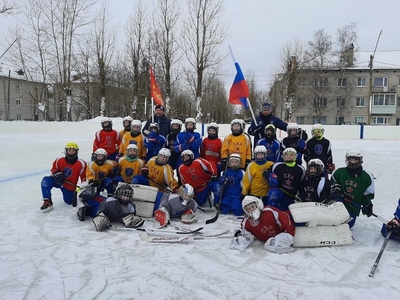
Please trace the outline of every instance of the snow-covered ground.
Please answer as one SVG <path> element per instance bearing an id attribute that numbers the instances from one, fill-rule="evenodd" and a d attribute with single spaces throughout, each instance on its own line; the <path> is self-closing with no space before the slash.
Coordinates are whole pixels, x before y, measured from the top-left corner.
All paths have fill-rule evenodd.
<path id="1" fill-rule="evenodd" d="M 398 276 L 400 268 L 399 243 L 390 240 L 373 279 L 368 275 L 384 240 L 380 233 L 381 223 L 374 217 L 368 218 L 361 216 L 352 230 L 355 239 L 353 244 L 342 247 L 302 248 L 288 254 L 276 254 L 267 252 L 261 243 L 252 245 L 243 253 L 229 249 L 230 239 L 224 238 L 198 240 L 185 244 L 159 244 L 142 241 L 137 230 L 127 230 L 118 224 L 106 232 L 98 233 L 90 220 L 79 222 L 76 218 L 76 209 L 63 203 L 59 189 L 53 192 L 54 211 L 44 214 L 39 209 L 42 203 L 40 188 L 40 182 L 43 176 L 47 175 L 54 159 L 62 154 L 66 142 L 75 141 L 80 145 L 80 157 L 86 159 L 90 157 L 93 133 L 1 133 L 0 138 L 1 149 L 0 162 L 0 231 L 0 299 L 224 299 L 378 299 L 394 299 L 400 294 Z M 354 147 L 365 152 L 364 167 L 377 175 L 381 172 L 381 177 L 376 182 L 376 196 L 374 202 L 374 212 L 387 219 L 391 218 L 400 194 L 398 176 L 398 152 L 400 141 L 343 140 L 333 139 L 333 153 L 337 168 L 343 166 L 345 152 Z M 205 226 L 204 232 L 229 228 L 231 235 L 239 226 L 239 220 L 231 216 L 222 216 L 213 224 L 205 225 L 205 221 L 215 215 L 211 212 L 205 213 L 199 211 L 200 222 L 189 227 Z M 152 228 L 155 223 L 148 219 L 143 227 Z M 177 219 L 174 224 L 184 227 Z"/>

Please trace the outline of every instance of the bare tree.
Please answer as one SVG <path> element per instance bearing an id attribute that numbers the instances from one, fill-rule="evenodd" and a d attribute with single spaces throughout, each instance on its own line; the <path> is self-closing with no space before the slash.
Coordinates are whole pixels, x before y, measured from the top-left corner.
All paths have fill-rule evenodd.
<path id="1" fill-rule="evenodd" d="M 218 53 L 218 48 L 224 41 L 226 37 L 226 32 L 223 26 L 220 22 L 221 15 L 224 10 L 224 4 L 223 0 L 187 0 L 189 14 L 188 18 L 184 23 L 182 47 L 190 65 L 194 69 L 194 73 L 189 70 L 186 71 L 189 81 L 194 91 L 194 95 L 196 98 L 196 109 L 197 113 L 196 118 L 198 122 L 202 117 L 201 106 L 204 74 L 207 69 L 218 66 L 223 58 Z"/>
<path id="2" fill-rule="evenodd" d="M 170 102 L 170 97 L 171 97 L 173 81 L 173 66 L 178 63 L 180 57 L 179 46 L 177 40 L 178 35 L 176 32 L 178 23 L 181 13 L 181 5 L 180 1 L 172 0 L 157 0 L 157 6 L 155 11 L 155 15 L 151 41 L 155 46 L 157 52 L 159 52 L 158 58 L 164 74 L 163 83 L 164 83 L 166 111 L 169 112 L 171 107 Z"/>
<path id="3" fill-rule="evenodd" d="M 3 15 L 12 14 L 18 9 L 18 1 L 16 0 L 10 1 L 12 0 L 1 0 L 0 3 L 0 14 L 5 14 Z"/>

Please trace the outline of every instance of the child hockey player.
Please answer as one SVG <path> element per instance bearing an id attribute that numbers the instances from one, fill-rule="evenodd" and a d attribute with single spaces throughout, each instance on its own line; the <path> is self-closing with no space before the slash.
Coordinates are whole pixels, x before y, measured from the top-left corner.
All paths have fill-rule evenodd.
<path id="1" fill-rule="evenodd" d="M 304 160 L 308 163 L 312 159 L 317 158 L 321 160 L 325 167 L 325 171 L 330 174 L 335 170 L 335 164 L 333 163 L 332 150 L 330 141 L 323 137 L 324 133 L 324 127 L 320 124 L 316 124 L 312 126 L 312 138 L 307 142 L 306 146 L 306 150 L 304 154 Z"/>
<path id="2" fill-rule="evenodd" d="M 126 155 L 127 148 L 130 144 L 134 144 L 137 146 L 138 150 L 138 157 L 143 160 L 146 158 L 146 149 L 144 145 L 144 139 L 145 139 L 141 131 L 142 124 L 141 121 L 137 120 L 132 120 L 131 125 L 131 131 L 123 136 L 122 141 L 119 148 L 119 156 L 121 157 Z"/>
<path id="3" fill-rule="evenodd" d="M 301 198 L 302 202 L 326 202 L 330 194 L 331 185 L 329 181 L 324 174 L 324 165 L 320 159 L 316 158 L 309 161 L 307 167 L 307 175 L 304 184 L 304 188 L 300 189 L 299 193 Z"/>
<path id="4" fill-rule="evenodd" d="M 393 239 L 400 241 L 400 200 L 399 198 L 398 203 L 396 210 L 394 214 L 394 218 L 386 224 L 383 224 L 381 231 L 382 235 L 386 237 L 389 231 L 391 234 L 390 238 Z"/>
<path id="5" fill-rule="evenodd" d="M 231 243 L 231 248 L 243 251 L 253 242 L 254 237 L 264 243 L 264 248 L 269 251 L 279 253 L 285 253 L 294 251 L 294 248 L 291 246 L 294 240 L 295 226 L 291 219 L 290 215 L 274 207 L 266 206 L 265 207 L 260 199 L 254 196 L 247 196 L 243 199 L 242 206 L 246 215 L 241 224 L 241 230 L 239 230 L 235 233 L 235 237 Z"/>
<path id="6" fill-rule="evenodd" d="M 175 151 L 175 143 L 177 139 L 177 137 L 181 130 L 183 125 L 181 120 L 177 119 L 172 119 L 170 124 L 171 128 L 171 132 L 166 136 L 166 143 L 165 148 L 167 148 L 171 151 L 171 155 L 168 161 L 168 163 L 174 171 L 178 168 L 180 159 L 180 152 Z"/>
<path id="7" fill-rule="evenodd" d="M 289 123 L 287 126 L 287 137 L 283 138 L 281 145 L 281 152 L 283 153 L 284 150 L 288 148 L 292 148 L 296 150 L 297 152 L 296 156 L 296 160 L 295 160 L 298 165 L 302 165 L 302 158 L 303 154 L 306 150 L 306 144 L 307 136 L 303 130 L 299 128 L 297 124 L 295 123 Z M 299 134 L 300 131 L 300 136 Z"/>
<path id="8" fill-rule="evenodd" d="M 275 126 L 271 124 L 269 124 L 265 127 L 264 134 L 264 138 L 260 139 L 257 144 L 257 145 L 264 146 L 267 150 L 267 154 L 266 159 L 267 161 L 271 161 L 274 163 L 280 161 L 281 161 L 281 144 L 276 138 Z"/>
<path id="9" fill-rule="evenodd" d="M 221 155 L 222 141 L 218 137 L 218 132 L 219 128 L 218 124 L 214 123 L 210 123 L 207 127 L 207 131 L 208 137 L 204 138 L 201 145 L 200 150 L 200 157 L 201 157 L 214 164 L 214 166 L 218 171 L 219 174 L 222 171 L 221 166 Z"/>
<path id="10" fill-rule="evenodd" d="M 131 130 L 131 126 L 133 119 L 129 116 L 127 116 L 123 118 L 122 122 L 123 128 L 120 132 L 121 139 L 122 138 L 123 138 L 125 134 L 130 132 Z"/>
<path id="11" fill-rule="evenodd" d="M 166 141 L 164 136 L 158 134 L 159 129 L 159 125 L 156 123 L 150 123 L 149 127 L 149 131 L 150 131 L 148 135 L 144 140 L 144 144 L 147 149 L 146 160 L 146 162 L 150 160 L 153 156 L 157 156 L 160 149 L 164 147 Z"/>
<path id="12" fill-rule="evenodd" d="M 79 148 L 77 144 L 72 142 L 68 142 L 65 147 L 64 157 L 57 158 L 53 163 L 51 170 L 51 176 L 45 176 L 41 182 L 41 188 L 43 199 L 43 203 L 40 209 L 44 212 L 48 212 L 54 209 L 51 194 L 52 188 L 58 188 L 62 191 L 64 202 L 71 205 L 75 201 L 77 196 L 75 191 L 79 178 L 83 183 L 86 179 L 86 170 L 87 166 L 86 162 L 78 158 Z"/>
<path id="13" fill-rule="evenodd" d="M 194 195 L 194 191 L 193 187 L 189 184 L 183 184 L 178 190 L 178 195 L 165 193 L 162 199 L 158 210 L 155 211 L 156 228 L 165 227 L 169 222 L 171 217 L 174 218 L 181 218 L 181 222 L 188 224 L 197 222 L 198 218 L 195 214 L 196 208 L 198 207 L 197 203 L 193 200 Z"/>
<path id="14" fill-rule="evenodd" d="M 95 138 L 93 144 L 93 153 L 98 149 L 104 149 L 107 153 L 107 159 L 116 161 L 117 151 L 119 148 L 122 138 L 119 132 L 112 129 L 112 118 L 103 118 L 101 122 L 102 130 L 97 131 L 95 134 Z M 92 154 L 92 160 L 94 155 Z"/>

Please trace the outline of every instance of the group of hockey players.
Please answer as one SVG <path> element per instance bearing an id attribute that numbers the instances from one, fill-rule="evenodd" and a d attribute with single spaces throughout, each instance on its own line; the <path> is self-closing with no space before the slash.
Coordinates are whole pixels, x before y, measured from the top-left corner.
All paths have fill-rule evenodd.
<path id="1" fill-rule="evenodd" d="M 95 133 L 91 161 L 87 163 L 78 157 L 79 146 L 71 141 L 65 145 L 65 156 L 55 159 L 49 176 L 44 177 L 41 183 L 43 199 L 42 212 L 53 210 L 51 188 L 58 188 L 62 191 L 64 202 L 75 206 L 80 203 L 77 214 L 79 220 L 84 221 L 87 215 L 91 217 L 97 231 L 105 231 L 114 222 L 121 222 L 127 227 L 139 227 L 145 222 L 137 213 L 137 208 L 133 200 L 141 187 L 146 186 L 153 188 L 145 197 L 153 198 L 152 214 L 158 227 L 165 227 L 171 218 L 180 217 L 182 222 L 190 224 L 197 221 L 196 208 L 206 205 L 213 206 L 223 214 L 231 213 L 237 216 L 244 216 L 241 227 L 235 234 L 230 247 L 243 250 L 256 239 L 265 242 L 265 249 L 279 253 L 292 251 L 298 228 L 319 225 L 344 225 L 351 229 L 360 212 L 368 217 L 373 216 L 374 176 L 362 168 L 363 154 L 357 150 L 348 151 L 345 157 L 346 167 L 335 169 L 333 161 L 330 141 L 324 137 L 324 127 L 320 124 L 313 125 L 310 138 L 296 123 L 286 123 L 271 114 L 271 104 L 264 103 L 259 114 L 245 133 L 245 121 L 238 119 L 231 120 L 231 133 L 223 138 L 218 137 L 219 126 L 215 123 L 207 124 L 207 136 L 203 139 L 196 129 L 195 118 L 187 118 L 184 123 L 180 120 L 167 118 L 161 105 L 155 105 L 154 116 L 142 127 L 142 122 L 126 116 L 123 120 L 123 131 L 114 130 L 111 118 L 104 118 L 101 122 L 102 129 Z M 400 206 L 396 209 L 395 218 L 382 228 L 382 235 L 392 230 L 392 237 L 400 237 Z M 277 128 L 288 133 L 280 142 L 276 135 Z"/>

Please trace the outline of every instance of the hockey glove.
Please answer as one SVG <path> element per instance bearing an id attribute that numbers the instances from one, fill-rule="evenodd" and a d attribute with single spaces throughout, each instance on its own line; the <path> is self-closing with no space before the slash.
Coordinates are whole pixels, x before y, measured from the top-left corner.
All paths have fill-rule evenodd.
<path id="1" fill-rule="evenodd" d="M 102 212 L 92 219 L 92 221 L 94 224 L 97 232 L 100 232 L 105 231 L 112 226 L 111 225 L 111 224 L 106 216 Z"/>
<path id="2" fill-rule="evenodd" d="M 188 132 L 185 132 L 185 142 L 188 144 L 190 144 L 194 142 L 195 140 L 195 138 L 192 133 Z"/>
<path id="3" fill-rule="evenodd" d="M 390 230 L 393 234 L 397 235 L 400 235 L 400 221 L 398 219 L 394 218 L 391 221 L 390 220 L 386 226 L 388 233 Z"/>
<path id="4" fill-rule="evenodd" d="M 269 251 L 277 253 L 284 253 L 291 252 L 295 250 L 291 245 L 292 244 L 294 240 L 293 236 L 287 233 L 281 233 L 273 237 L 269 238 L 265 244 L 264 243 L 264 248 Z"/>
<path id="5" fill-rule="evenodd" d="M 335 164 L 333 163 L 329 164 L 327 164 L 327 169 L 325 170 L 329 173 L 327 174 L 331 174 L 335 169 Z"/>
<path id="6" fill-rule="evenodd" d="M 264 170 L 262 174 L 263 178 L 266 178 L 264 179 L 268 180 L 271 173 L 270 170 Z"/>
<path id="7" fill-rule="evenodd" d="M 65 180 L 65 176 L 64 176 L 63 172 L 59 171 L 56 171 L 53 175 L 55 183 L 60 186 L 61 185 L 63 184 Z"/>
<path id="8" fill-rule="evenodd" d="M 269 182 L 268 184 L 270 189 L 273 188 L 277 188 L 278 186 L 278 178 L 276 174 L 274 173 L 270 173 L 269 178 Z"/>
<path id="9" fill-rule="evenodd" d="M 220 179 L 216 176 L 218 175 L 211 175 L 211 181 L 217 181 Z"/>
<path id="10" fill-rule="evenodd" d="M 304 151 L 306 147 L 306 143 L 303 139 L 299 139 L 296 146 L 299 151 L 300 152 Z"/>
<path id="11" fill-rule="evenodd" d="M 122 220 L 125 226 L 125 227 L 132 228 L 136 228 L 141 226 L 144 224 L 144 220 L 140 217 L 133 214 L 129 214 L 122 219 Z"/>
<path id="12" fill-rule="evenodd" d="M 147 178 L 148 178 L 149 172 L 148 168 L 147 167 L 143 167 L 141 171 L 141 175 Z"/>
<path id="13" fill-rule="evenodd" d="M 371 203 L 362 207 L 362 214 L 367 216 L 368 217 L 372 216 L 373 212 L 373 204 Z"/>
<path id="14" fill-rule="evenodd" d="M 150 143 L 154 143 L 158 141 L 157 140 L 158 134 L 154 132 L 150 132 L 148 136 L 148 138 L 147 138 Z"/>
<path id="15" fill-rule="evenodd" d="M 251 244 L 253 243 L 254 239 L 254 237 L 252 236 L 243 236 L 243 234 L 241 230 L 239 230 L 235 232 L 235 236 L 232 240 L 231 242 L 230 249 L 236 249 L 242 252 Z"/>
<path id="16" fill-rule="evenodd" d="M 224 170 L 226 169 L 227 163 L 227 159 L 225 158 L 221 160 L 221 169 Z"/>
<path id="17" fill-rule="evenodd" d="M 225 175 L 221 175 L 223 176 L 220 176 L 219 180 L 219 184 L 224 185 L 227 181 L 227 177 Z"/>
<path id="18" fill-rule="evenodd" d="M 99 187 L 100 185 L 100 181 L 97 181 L 93 179 L 90 179 L 88 183 L 89 183 L 90 186 L 95 187 Z"/>
<path id="19" fill-rule="evenodd" d="M 245 168 L 244 169 L 246 170 L 248 166 L 251 162 L 251 160 L 247 159 L 246 158 L 245 164 Z"/>

